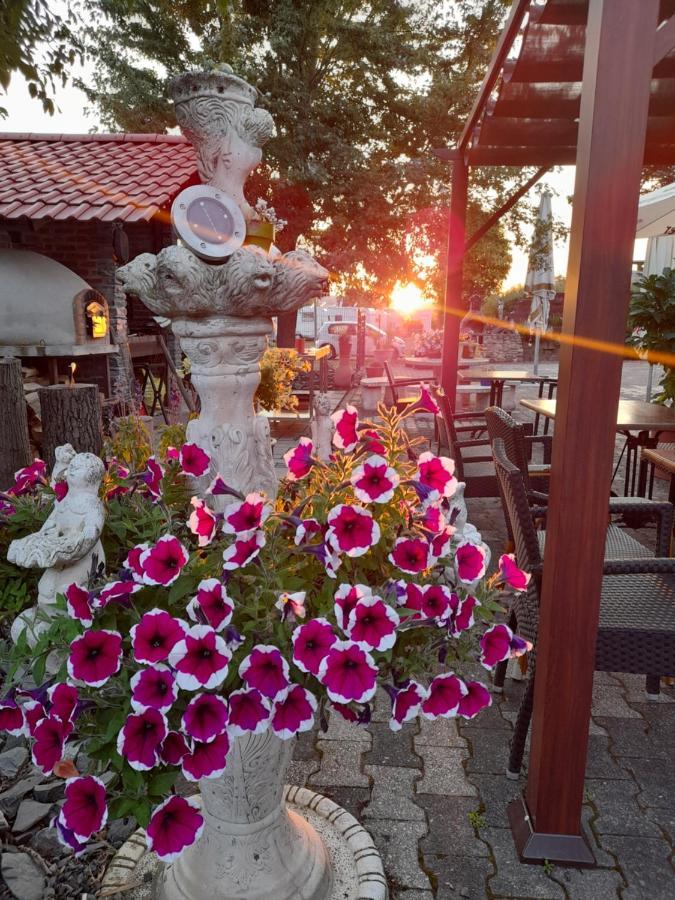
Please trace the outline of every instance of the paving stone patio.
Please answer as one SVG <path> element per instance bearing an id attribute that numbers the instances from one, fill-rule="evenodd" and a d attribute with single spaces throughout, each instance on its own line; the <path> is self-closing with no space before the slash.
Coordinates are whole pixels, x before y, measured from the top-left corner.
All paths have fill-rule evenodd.
<path id="1" fill-rule="evenodd" d="M 371 833 L 382 854 L 393 900 L 433 900 L 517 898 L 521 900 L 605 900 L 611 898 L 670 900 L 675 896 L 673 849 L 675 834 L 675 688 L 664 686 L 659 702 L 646 702 L 642 677 L 597 673 L 595 681 L 583 821 L 585 834 L 597 860 L 597 868 L 588 870 L 522 865 L 517 861 L 505 807 L 525 786 L 527 757 L 520 782 L 508 781 L 504 774 L 511 732 L 524 684 L 507 678 L 503 695 L 494 695 L 494 705 L 473 722 L 443 720 L 412 725 L 395 734 L 388 729 L 388 699 L 379 695 L 371 724 L 365 729 L 332 719 L 327 733 L 311 732 L 298 741 L 290 779 L 326 794 L 359 818 Z M 469 500 L 469 519 L 479 528 L 495 556 L 503 549 L 506 535 L 499 499 Z M 633 364 L 625 366 L 622 395 L 643 400 L 647 366 Z M 278 440 L 274 455 L 281 461 L 283 452 L 297 440 L 298 430 Z M 518 387 L 517 397 L 536 394 L 534 387 Z M 417 430 L 425 434 L 424 417 L 418 417 Z M 657 490 L 662 497 L 667 487 L 657 482 Z M 358 405 L 357 391 L 350 399 Z M 617 438 L 617 459 L 622 441 Z M 527 418 L 521 408 L 516 417 Z"/>

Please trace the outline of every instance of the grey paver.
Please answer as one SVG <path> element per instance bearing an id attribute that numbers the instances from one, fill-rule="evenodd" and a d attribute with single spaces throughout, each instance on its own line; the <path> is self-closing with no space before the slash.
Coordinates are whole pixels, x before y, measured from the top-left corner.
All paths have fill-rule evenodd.
<path id="1" fill-rule="evenodd" d="M 537 900 L 556 900 L 564 897 L 564 891 L 561 885 L 549 878 L 542 867 L 534 865 L 522 865 L 517 858 L 510 829 L 504 828 L 485 828 L 482 834 L 493 851 L 497 871 L 489 881 L 489 887 L 494 897 L 518 897 L 537 898 Z"/>
<path id="2" fill-rule="evenodd" d="M 413 745 L 417 751 L 419 747 L 428 746 L 462 748 L 467 747 L 467 741 L 459 733 L 456 719 L 437 718 L 433 721 L 421 718 L 419 722 L 419 732 L 413 739 Z"/>
<path id="3" fill-rule="evenodd" d="M 589 735 L 586 774 L 586 779 L 630 779 L 630 773 L 615 758 L 610 751 L 610 737 L 601 735 Z M 604 719 L 603 721 L 621 721 Z"/>
<path id="4" fill-rule="evenodd" d="M 503 730 L 486 729 L 478 733 L 472 731 L 471 755 L 467 763 L 467 773 L 503 773 L 507 766 L 511 733 Z"/>
<path id="5" fill-rule="evenodd" d="M 319 739 L 324 742 L 327 741 L 347 741 L 351 743 L 362 743 L 370 745 L 372 740 L 369 731 L 363 726 L 347 721 L 338 713 L 330 711 L 328 719 L 328 731 L 319 733 Z"/>
<path id="6" fill-rule="evenodd" d="M 304 787 L 311 776 L 318 771 L 320 767 L 320 760 L 310 760 L 294 759 L 289 766 L 286 777 L 286 783 Z"/>
<path id="7" fill-rule="evenodd" d="M 423 760 L 423 778 L 417 783 L 416 790 L 418 794 L 431 794 L 461 796 L 477 796 L 477 791 L 473 784 L 469 781 L 463 764 L 467 757 L 467 751 L 462 749 L 448 749 L 430 746 L 418 748 Z"/>
<path id="8" fill-rule="evenodd" d="M 405 727 L 397 732 L 392 732 L 387 724 L 379 723 L 372 723 L 369 728 L 372 739 L 372 748 L 364 754 L 364 762 L 371 765 L 394 766 L 404 766 L 419 769 L 421 765 L 421 758 L 413 749 L 412 741 L 414 733 L 413 728 Z"/>
<path id="9" fill-rule="evenodd" d="M 620 873 L 615 869 L 575 869 L 557 867 L 553 877 L 563 885 L 571 900 L 615 900 L 619 896 L 618 891 L 626 886 Z"/>
<path id="10" fill-rule="evenodd" d="M 320 793 L 332 800 L 360 821 L 362 809 L 369 802 L 371 793 L 369 788 L 330 786 L 320 787 Z"/>
<path id="11" fill-rule="evenodd" d="M 418 853 L 418 842 L 427 832 L 427 825 L 422 822 L 409 822 L 378 819 L 369 821 L 368 829 L 381 855 L 390 884 L 393 889 L 412 888 L 431 891 L 432 886 L 428 876 L 419 866 Z"/>
<path id="12" fill-rule="evenodd" d="M 470 814 L 476 812 L 479 806 L 477 799 L 470 797 L 447 797 L 428 794 L 418 794 L 415 801 L 426 813 L 429 829 L 428 835 L 420 841 L 420 847 L 427 869 L 435 870 L 437 861 L 444 859 L 449 855 L 486 857 L 488 853 L 488 846 L 476 832 L 469 818 Z"/>
<path id="13" fill-rule="evenodd" d="M 665 749 L 654 744 L 651 739 L 649 724 L 644 718 L 632 719 L 628 721 L 599 717 L 598 721 L 605 727 L 610 737 L 610 751 L 616 757 L 638 757 L 636 758 L 667 756 Z"/>
<path id="14" fill-rule="evenodd" d="M 364 770 L 373 780 L 371 801 L 362 812 L 364 819 L 374 818 L 409 821 L 426 821 L 424 812 L 412 799 L 415 785 L 420 775 L 419 770 L 403 767 L 365 765 Z"/>
<path id="15" fill-rule="evenodd" d="M 602 685 L 596 685 L 594 689 L 591 713 L 592 717 L 614 717 L 623 719 L 634 718 L 639 718 L 639 713 L 626 702 L 622 688 Z"/>
<path id="16" fill-rule="evenodd" d="M 632 780 L 628 781 L 618 781 L 588 780 L 586 784 L 598 814 L 592 826 L 598 835 L 608 834 L 643 836 L 656 836 L 659 832 L 655 824 L 645 817 L 637 801 L 638 788 Z"/>
<path id="17" fill-rule="evenodd" d="M 486 883 L 493 870 L 493 864 L 489 859 L 472 856 L 463 856 L 451 854 L 444 860 L 438 864 L 437 879 L 437 900 L 485 900 L 489 895 L 486 888 Z"/>
<path id="18" fill-rule="evenodd" d="M 620 836 L 616 835 L 602 835 L 601 840 L 602 844 L 617 856 L 628 884 L 622 892 L 622 899 L 631 900 L 672 900 L 674 892 L 675 873 L 669 860 L 670 847 L 662 840 L 654 838 Z"/>
<path id="19" fill-rule="evenodd" d="M 328 740 L 317 740 L 317 748 L 322 752 L 322 757 L 319 770 L 310 776 L 309 781 L 310 786 L 334 785 L 358 787 L 370 787 L 369 778 L 361 770 L 362 753 L 369 743 Z"/>

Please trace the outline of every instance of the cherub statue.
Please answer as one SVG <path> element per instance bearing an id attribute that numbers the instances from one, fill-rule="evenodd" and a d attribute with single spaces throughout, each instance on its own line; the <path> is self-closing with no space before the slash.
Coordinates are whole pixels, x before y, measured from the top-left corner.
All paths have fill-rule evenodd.
<path id="1" fill-rule="evenodd" d="M 105 562 L 100 536 L 104 525 L 104 506 L 98 495 L 104 469 L 102 461 L 92 453 L 74 453 L 71 457 L 67 445 L 56 450 L 57 463 L 54 468 L 60 475 L 64 472 L 69 491 L 60 502 L 56 502 L 52 511 L 39 531 L 10 543 L 7 555 L 8 561 L 25 568 L 41 568 L 45 570 L 39 582 L 37 607 L 22 613 L 12 625 L 12 636 L 15 641 L 24 628 L 29 627 L 37 634 L 39 628 L 34 628 L 37 609 L 41 608 L 48 613 L 55 603 L 56 597 L 72 583 L 85 583 L 93 565 L 99 565 Z"/>
<path id="2" fill-rule="evenodd" d="M 332 452 L 332 440 L 334 427 L 331 415 L 332 405 L 330 397 L 327 393 L 316 393 L 314 401 L 314 416 L 311 422 L 311 436 L 314 447 L 314 452 L 319 459 L 328 460 Z"/>

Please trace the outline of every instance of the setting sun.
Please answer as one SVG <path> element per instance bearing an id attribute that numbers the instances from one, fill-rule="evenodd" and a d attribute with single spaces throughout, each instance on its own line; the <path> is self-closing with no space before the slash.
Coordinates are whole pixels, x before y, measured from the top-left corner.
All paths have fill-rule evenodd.
<path id="1" fill-rule="evenodd" d="M 421 289 L 415 283 L 402 284 L 398 281 L 391 292 L 390 307 L 405 316 L 410 316 L 420 309 L 430 305 L 430 301 L 425 297 Z"/>

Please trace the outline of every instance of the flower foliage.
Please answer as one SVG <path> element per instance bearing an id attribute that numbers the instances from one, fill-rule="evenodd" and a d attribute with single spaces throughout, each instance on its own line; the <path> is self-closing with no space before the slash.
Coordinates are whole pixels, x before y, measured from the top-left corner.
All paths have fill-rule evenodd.
<path id="1" fill-rule="evenodd" d="M 390 728 L 398 730 L 417 716 L 472 718 L 491 702 L 489 691 L 479 681 L 465 681 L 453 668 L 465 659 L 488 668 L 528 648 L 507 626 L 491 624 L 502 585 L 522 590 L 528 582 L 511 557 L 502 557 L 500 571 L 486 579 L 487 547 L 471 526 L 455 534 L 453 496 L 457 485 L 452 460 L 419 451 L 402 426 L 402 414 L 381 407 L 378 423 L 362 422 L 350 406 L 335 416 L 335 454 L 328 464 L 317 459 L 307 438 L 286 456 L 289 472 L 276 499 L 253 493 L 242 497 L 217 475 L 206 499 L 190 497 L 188 476 L 205 471 L 210 462 L 196 445 L 186 444 L 167 455 L 162 465 L 151 457 L 134 474 L 110 461 L 103 489 L 108 503 L 106 546 L 109 573 L 93 573 L 89 583 L 71 586 L 57 603 L 59 613 L 31 651 L 22 637 L 14 650 L 14 672 L 32 657 L 34 682 L 44 686 L 28 695 L 10 670 L 6 696 L 0 703 L 0 728 L 32 738 L 33 761 L 45 772 L 58 771 L 75 740 L 95 763 L 90 773 L 69 772 L 66 803 L 55 823 L 60 839 L 78 853 L 106 821 L 133 814 L 146 829 L 149 846 L 168 862 L 199 836 L 204 823 L 198 808 L 172 791 L 179 772 L 190 781 L 222 775 L 232 740 L 269 729 L 284 741 L 326 720 L 327 709 L 358 723 L 368 723 L 378 684 L 391 699 Z M 61 670 L 45 685 L 45 657 L 51 652 L 62 659 Z M 21 490 L 28 489 L 33 472 L 20 474 Z M 474 621 L 491 626 L 475 635 Z"/>

